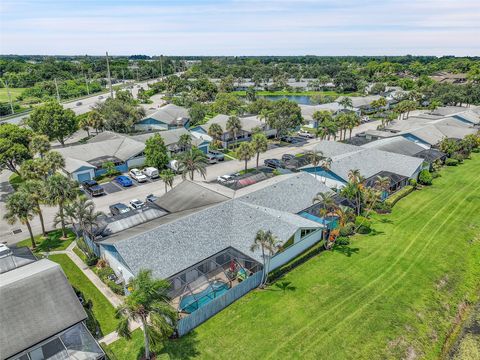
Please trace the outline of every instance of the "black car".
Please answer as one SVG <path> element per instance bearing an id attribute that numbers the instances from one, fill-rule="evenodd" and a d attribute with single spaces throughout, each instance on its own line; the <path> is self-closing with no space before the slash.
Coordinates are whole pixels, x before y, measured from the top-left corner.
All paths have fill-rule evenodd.
<path id="1" fill-rule="evenodd" d="M 283 136 L 279 139 L 284 142 L 291 143 L 294 141 L 294 137 L 290 136 Z"/>
<path id="2" fill-rule="evenodd" d="M 116 203 L 118 204 L 110 205 L 109 207 L 110 211 L 113 216 L 121 214 L 124 214 L 129 212 L 133 210 L 132 209 L 126 205 L 121 203 Z"/>
<path id="3" fill-rule="evenodd" d="M 282 157 L 282 161 L 286 162 L 287 161 L 295 158 L 295 155 L 291 154 L 283 154 Z"/>
<path id="4" fill-rule="evenodd" d="M 284 166 L 283 162 L 277 159 L 266 159 L 264 162 L 265 166 L 273 168 L 281 168 Z"/>
<path id="5" fill-rule="evenodd" d="M 99 185 L 96 181 L 92 180 L 87 180 L 81 183 L 84 190 L 90 194 L 92 196 L 99 196 L 105 194 L 103 187 Z"/>

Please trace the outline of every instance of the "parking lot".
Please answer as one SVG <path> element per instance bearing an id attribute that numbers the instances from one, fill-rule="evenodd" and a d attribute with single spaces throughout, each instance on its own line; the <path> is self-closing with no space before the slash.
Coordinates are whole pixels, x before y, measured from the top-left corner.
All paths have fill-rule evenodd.
<path id="1" fill-rule="evenodd" d="M 118 193 L 122 191 L 127 191 L 133 189 L 131 188 L 141 187 L 152 183 L 161 182 L 160 178 L 153 179 L 147 178 L 147 181 L 140 183 L 130 177 L 128 178 L 130 178 L 132 182 L 132 186 L 126 187 L 124 187 L 119 184 L 113 180 L 105 183 L 100 183 L 99 185 L 104 189 L 105 193 L 103 196 L 110 194 Z M 84 191 L 83 191 L 87 196 L 91 198 L 92 197 L 88 192 Z"/>

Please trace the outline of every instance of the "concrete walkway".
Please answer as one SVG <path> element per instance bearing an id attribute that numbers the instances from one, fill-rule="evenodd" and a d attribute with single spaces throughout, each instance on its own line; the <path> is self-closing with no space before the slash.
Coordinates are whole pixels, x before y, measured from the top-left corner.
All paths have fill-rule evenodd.
<path id="1" fill-rule="evenodd" d="M 123 303 L 122 297 L 116 294 L 91 270 L 73 250 L 76 245 L 74 240 L 67 248 L 66 250 L 60 251 L 52 251 L 47 254 L 64 254 L 68 256 L 87 277 L 92 283 L 107 299 L 115 308 Z M 106 335 L 102 338 L 97 341 L 102 342 L 108 345 L 114 342 L 120 338 L 116 331 L 115 331 Z M 132 331 L 140 327 L 142 325 L 136 322 L 131 324 L 130 329 Z"/>

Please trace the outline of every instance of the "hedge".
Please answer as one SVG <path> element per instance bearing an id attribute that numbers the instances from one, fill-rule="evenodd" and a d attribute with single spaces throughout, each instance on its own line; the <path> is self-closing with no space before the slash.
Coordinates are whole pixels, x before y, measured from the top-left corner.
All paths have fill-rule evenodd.
<path id="1" fill-rule="evenodd" d="M 410 185 L 407 185 L 402 189 L 398 191 L 389 197 L 385 202 L 391 206 L 393 207 L 398 201 L 409 194 L 414 191 L 414 187 Z"/>

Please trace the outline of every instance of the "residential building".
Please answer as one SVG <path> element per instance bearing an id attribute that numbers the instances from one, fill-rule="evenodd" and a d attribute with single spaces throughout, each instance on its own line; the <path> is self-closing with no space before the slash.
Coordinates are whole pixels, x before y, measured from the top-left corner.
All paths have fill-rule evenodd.
<path id="1" fill-rule="evenodd" d="M 187 126 L 190 119 L 190 116 L 187 109 L 183 107 L 172 104 L 167 104 L 151 114 L 142 119 L 134 125 L 135 130 L 139 131 L 168 130 Z"/>
<path id="2" fill-rule="evenodd" d="M 60 265 L 47 259 L 37 261 L 33 258 L 28 261 L 26 254 L 19 255 L 14 253 L 0 259 L 0 264 L 13 263 L 19 265 L 0 273 L 0 358 L 14 360 L 61 359 L 82 359 L 87 360 L 104 359 L 106 355 L 85 326 L 87 315 L 72 287 L 69 283 Z M 4 259 L 11 256 L 18 259 Z M 22 259 L 20 264 L 18 258 Z"/>

